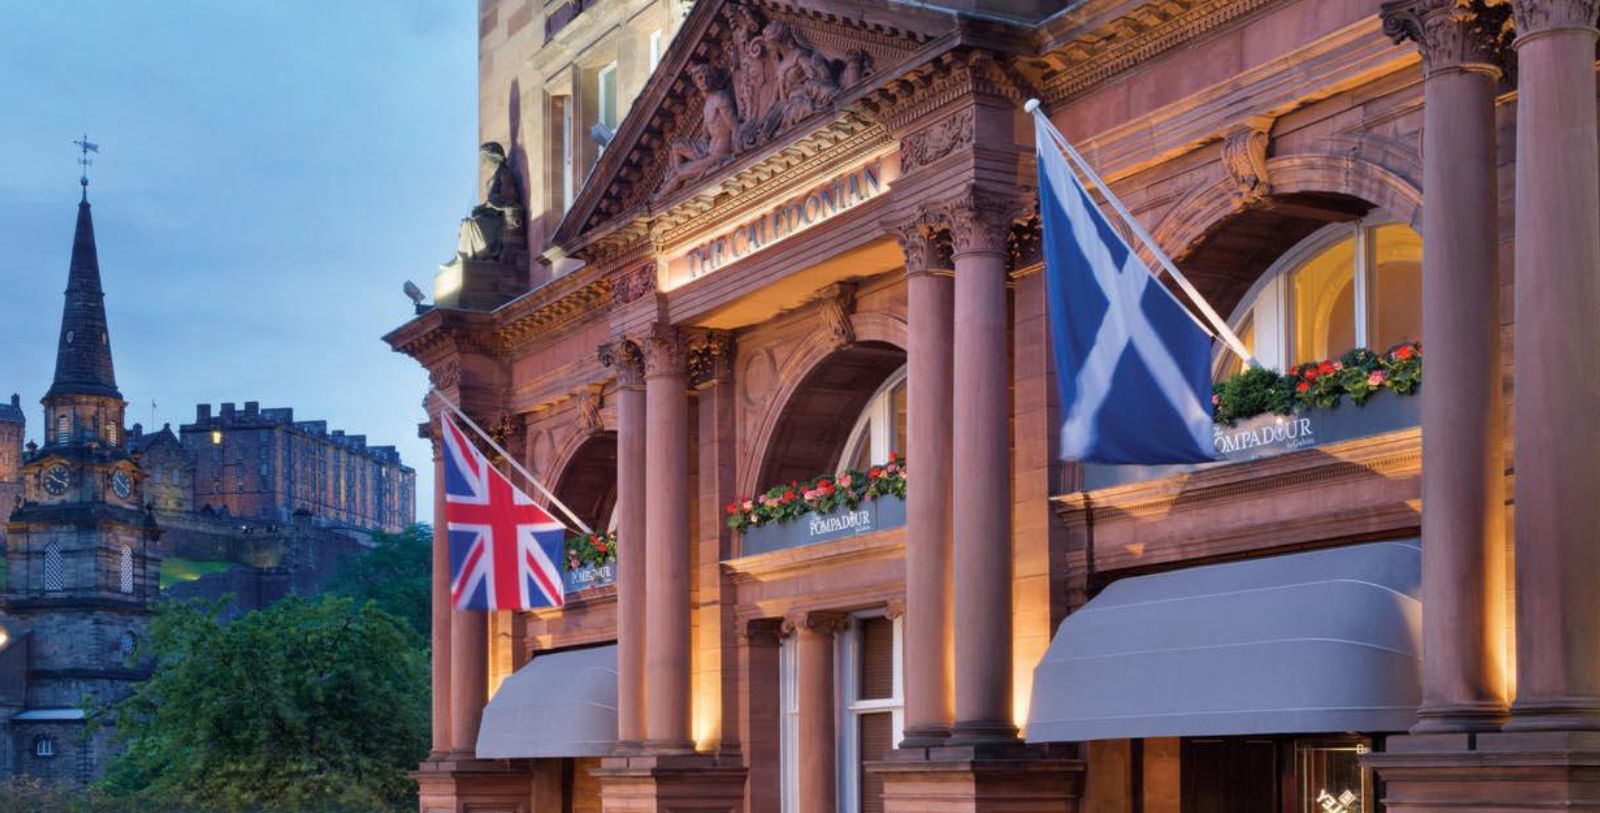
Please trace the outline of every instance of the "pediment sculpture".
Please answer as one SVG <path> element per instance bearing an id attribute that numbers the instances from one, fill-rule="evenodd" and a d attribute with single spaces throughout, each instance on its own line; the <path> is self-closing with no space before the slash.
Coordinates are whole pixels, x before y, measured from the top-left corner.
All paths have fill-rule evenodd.
<path id="1" fill-rule="evenodd" d="M 831 58 L 814 48 L 799 29 L 787 21 L 767 18 L 761 11 L 747 4 L 731 3 L 726 7 L 731 41 L 719 57 L 691 62 L 686 72 L 703 99 L 700 122 L 686 121 L 680 124 L 680 135 L 671 141 L 668 156 L 670 162 L 657 194 L 669 195 L 743 153 L 763 145 L 788 128 L 829 107 L 840 90 L 858 83 L 871 73 L 872 59 L 865 50 L 852 50 L 840 58 Z"/>
<path id="2" fill-rule="evenodd" d="M 482 202 L 475 206 L 467 217 L 462 220 L 458 233 L 457 260 L 498 261 L 502 259 L 511 236 L 520 234 L 522 227 L 521 186 L 515 174 L 508 165 L 504 148 L 499 142 L 486 142 L 480 148 L 480 156 L 487 169 L 492 167 L 484 186 Z"/>

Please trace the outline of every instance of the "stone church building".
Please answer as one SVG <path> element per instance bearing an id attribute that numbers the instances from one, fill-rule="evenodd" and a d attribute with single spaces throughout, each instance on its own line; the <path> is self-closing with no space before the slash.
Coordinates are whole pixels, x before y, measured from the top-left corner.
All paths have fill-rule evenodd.
<path id="1" fill-rule="evenodd" d="M 565 607 L 489 614 L 451 609 L 446 528 L 435 524 L 433 753 L 417 770 L 423 813 L 873 813 L 877 812 L 1311 813 L 1600 810 L 1600 422 L 1600 193 L 1595 0 L 1152 0 L 548 2 L 479 0 L 480 122 L 486 192 L 436 283 L 434 304 L 386 336 L 594 529 L 614 529 L 614 561 L 585 541 L 569 550 Z M 1217 424 L 1218 463 L 1168 467 L 1083 465 L 1059 460 L 1063 410 L 1051 356 L 1029 98 L 1044 111 L 1264 365 L 1292 377 L 1289 398 L 1364 371 L 1330 399 Z M 1227 393 L 1241 390 L 1239 362 L 1218 348 L 1214 379 Z"/>

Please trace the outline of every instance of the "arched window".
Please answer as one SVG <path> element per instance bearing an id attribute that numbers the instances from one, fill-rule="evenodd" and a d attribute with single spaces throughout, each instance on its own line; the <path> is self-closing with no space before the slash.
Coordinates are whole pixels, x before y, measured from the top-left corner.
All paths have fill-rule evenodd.
<path id="1" fill-rule="evenodd" d="M 60 413 L 56 419 L 56 443 L 67 443 L 70 439 L 70 419 L 69 415 L 65 413 Z"/>
<path id="2" fill-rule="evenodd" d="M 131 546 L 123 545 L 120 550 L 119 575 L 119 588 L 121 593 L 130 594 L 134 592 L 134 561 Z"/>
<path id="3" fill-rule="evenodd" d="M 906 429 L 907 399 L 906 368 L 902 366 L 888 377 L 868 402 L 853 428 L 838 468 L 865 470 L 874 464 L 886 462 L 891 451 L 903 456 L 907 450 Z"/>
<path id="4" fill-rule="evenodd" d="M 1406 340 L 1421 340 L 1421 236 L 1404 224 L 1367 219 L 1351 223 L 1335 224 L 1320 230 L 1286 253 L 1254 286 L 1234 313 L 1231 323 L 1241 339 L 1264 366 L 1281 369 L 1304 362 L 1334 358 L 1360 346 L 1381 352 Z M 1218 355 L 1215 370 L 1218 379 L 1238 373 L 1243 362 L 1225 350 Z"/>
<path id="5" fill-rule="evenodd" d="M 61 591 L 65 589 L 64 557 L 59 543 L 51 542 L 46 544 L 43 571 L 43 586 L 45 591 Z"/>
<path id="6" fill-rule="evenodd" d="M 42 735 L 35 738 L 33 751 L 35 756 L 39 758 L 51 758 L 56 755 L 56 751 L 53 739 L 46 735 Z"/>

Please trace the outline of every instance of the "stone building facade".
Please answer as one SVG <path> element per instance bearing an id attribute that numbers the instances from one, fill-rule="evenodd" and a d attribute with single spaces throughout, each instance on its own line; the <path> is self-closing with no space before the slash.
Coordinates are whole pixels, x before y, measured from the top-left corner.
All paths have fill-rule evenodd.
<path id="1" fill-rule="evenodd" d="M 9 403 L 0 403 L 0 513 L 8 513 L 19 505 L 22 497 L 22 478 L 21 474 L 26 426 L 26 417 L 21 407 L 20 396 L 13 394 Z M 0 545 L 4 542 L 4 531 L 0 528 Z"/>
<path id="2" fill-rule="evenodd" d="M 1600 606 L 1592 600 L 1597 561 L 1599 359 L 1600 179 L 1593 0 L 1207 0 L 986 4 L 697 2 L 543 244 L 530 230 L 531 286 L 471 303 L 442 300 L 387 336 L 592 526 L 616 528 L 615 583 L 585 582 L 561 609 L 486 615 L 450 609 L 443 534 L 436 551 L 433 756 L 419 768 L 423 811 L 900 811 L 1523 810 L 1592 808 L 1600 708 Z M 1403 362 L 1426 340 L 1426 398 L 1384 392 L 1370 402 L 1217 428 L 1224 461 L 1194 469 L 1089 466 L 1058 461 L 1061 413 L 1041 269 L 1030 98 L 1035 98 L 1164 251 L 1270 367 L 1331 366 L 1362 346 Z M 904 504 L 880 495 L 864 513 L 749 527 L 744 506 L 887 469 L 905 467 Z M 543 42 L 500 38 L 499 26 L 537 7 L 484 3 L 482 93 L 493 101 Z M 489 101 L 486 140 L 528 120 Z M 615 709 L 615 716 L 555 717 L 570 708 Z M 1218 380 L 1237 367 L 1219 350 Z"/>
<path id="3" fill-rule="evenodd" d="M 153 475 L 170 484 L 174 480 L 189 486 L 181 502 L 191 510 L 261 523 L 286 523 L 298 512 L 354 527 L 396 532 L 415 521 L 415 475 L 392 446 L 368 446 L 366 437 L 328 429 L 326 421 L 296 421 L 292 408 L 261 408 L 257 402 L 246 402 L 242 409 L 224 402 L 214 414 L 210 404 L 197 405 L 195 422 L 181 425 L 175 435 L 183 455 L 167 451 Z M 150 441 L 170 448 L 171 428 L 165 428 Z M 142 436 L 141 428 L 135 425 L 135 436 Z"/>

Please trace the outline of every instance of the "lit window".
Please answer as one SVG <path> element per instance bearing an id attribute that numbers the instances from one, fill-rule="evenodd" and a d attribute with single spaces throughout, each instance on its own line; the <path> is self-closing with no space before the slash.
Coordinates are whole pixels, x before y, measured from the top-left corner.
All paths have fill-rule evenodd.
<path id="1" fill-rule="evenodd" d="M 1364 347 L 1381 352 L 1404 341 L 1421 341 L 1421 237 L 1409 227 L 1396 223 L 1374 224 L 1364 221 L 1353 224 L 1335 224 L 1318 232 L 1284 255 L 1261 279 L 1235 312 L 1232 322 L 1242 341 L 1264 366 L 1283 369 L 1294 364 L 1335 358 L 1354 348 Z M 1218 352 L 1215 372 L 1219 379 L 1240 371 L 1241 362 L 1223 349 Z"/>
<path id="2" fill-rule="evenodd" d="M 34 742 L 34 755 L 39 758 L 51 758 L 55 756 L 56 752 L 53 739 L 47 736 L 38 736 Z"/>
<path id="3" fill-rule="evenodd" d="M 43 586 L 46 591 L 60 591 L 65 589 L 64 557 L 59 543 L 51 542 L 46 544 L 43 571 Z"/>
<path id="4" fill-rule="evenodd" d="M 125 545 L 120 548 L 119 577 L 119 588 L 121 593 L 128 594 L 134 593 L 134 564 L 133 553 L 130 546 Z"/>
<path id="5" fill-rule="evenodd" d="M 660 63 L 662 52 L 663 31 L 659 28 L 650 33 L 648 44 L 648 63 L 649 69 L 652 73 Z"/>
<path id="6" fill-rule="evenodd" d="M 890 376 L 872 397 L 858 419 L 845 446 L 845 453 L 839 464 L 840 469 L 865 470 L 875 464 L 887 462 L 890 452 L 904 454 L 906 450 L 906 422 L 907 400 L 906 369 L 902 367 Z"/>
<path id="7" fill-rule="evenodd" d="M 213 445 L 218 445 L 222 443 L 223 435 L 222 431 L 219 429 L 213 429 L 211 432 L 211 441 Z"/>

